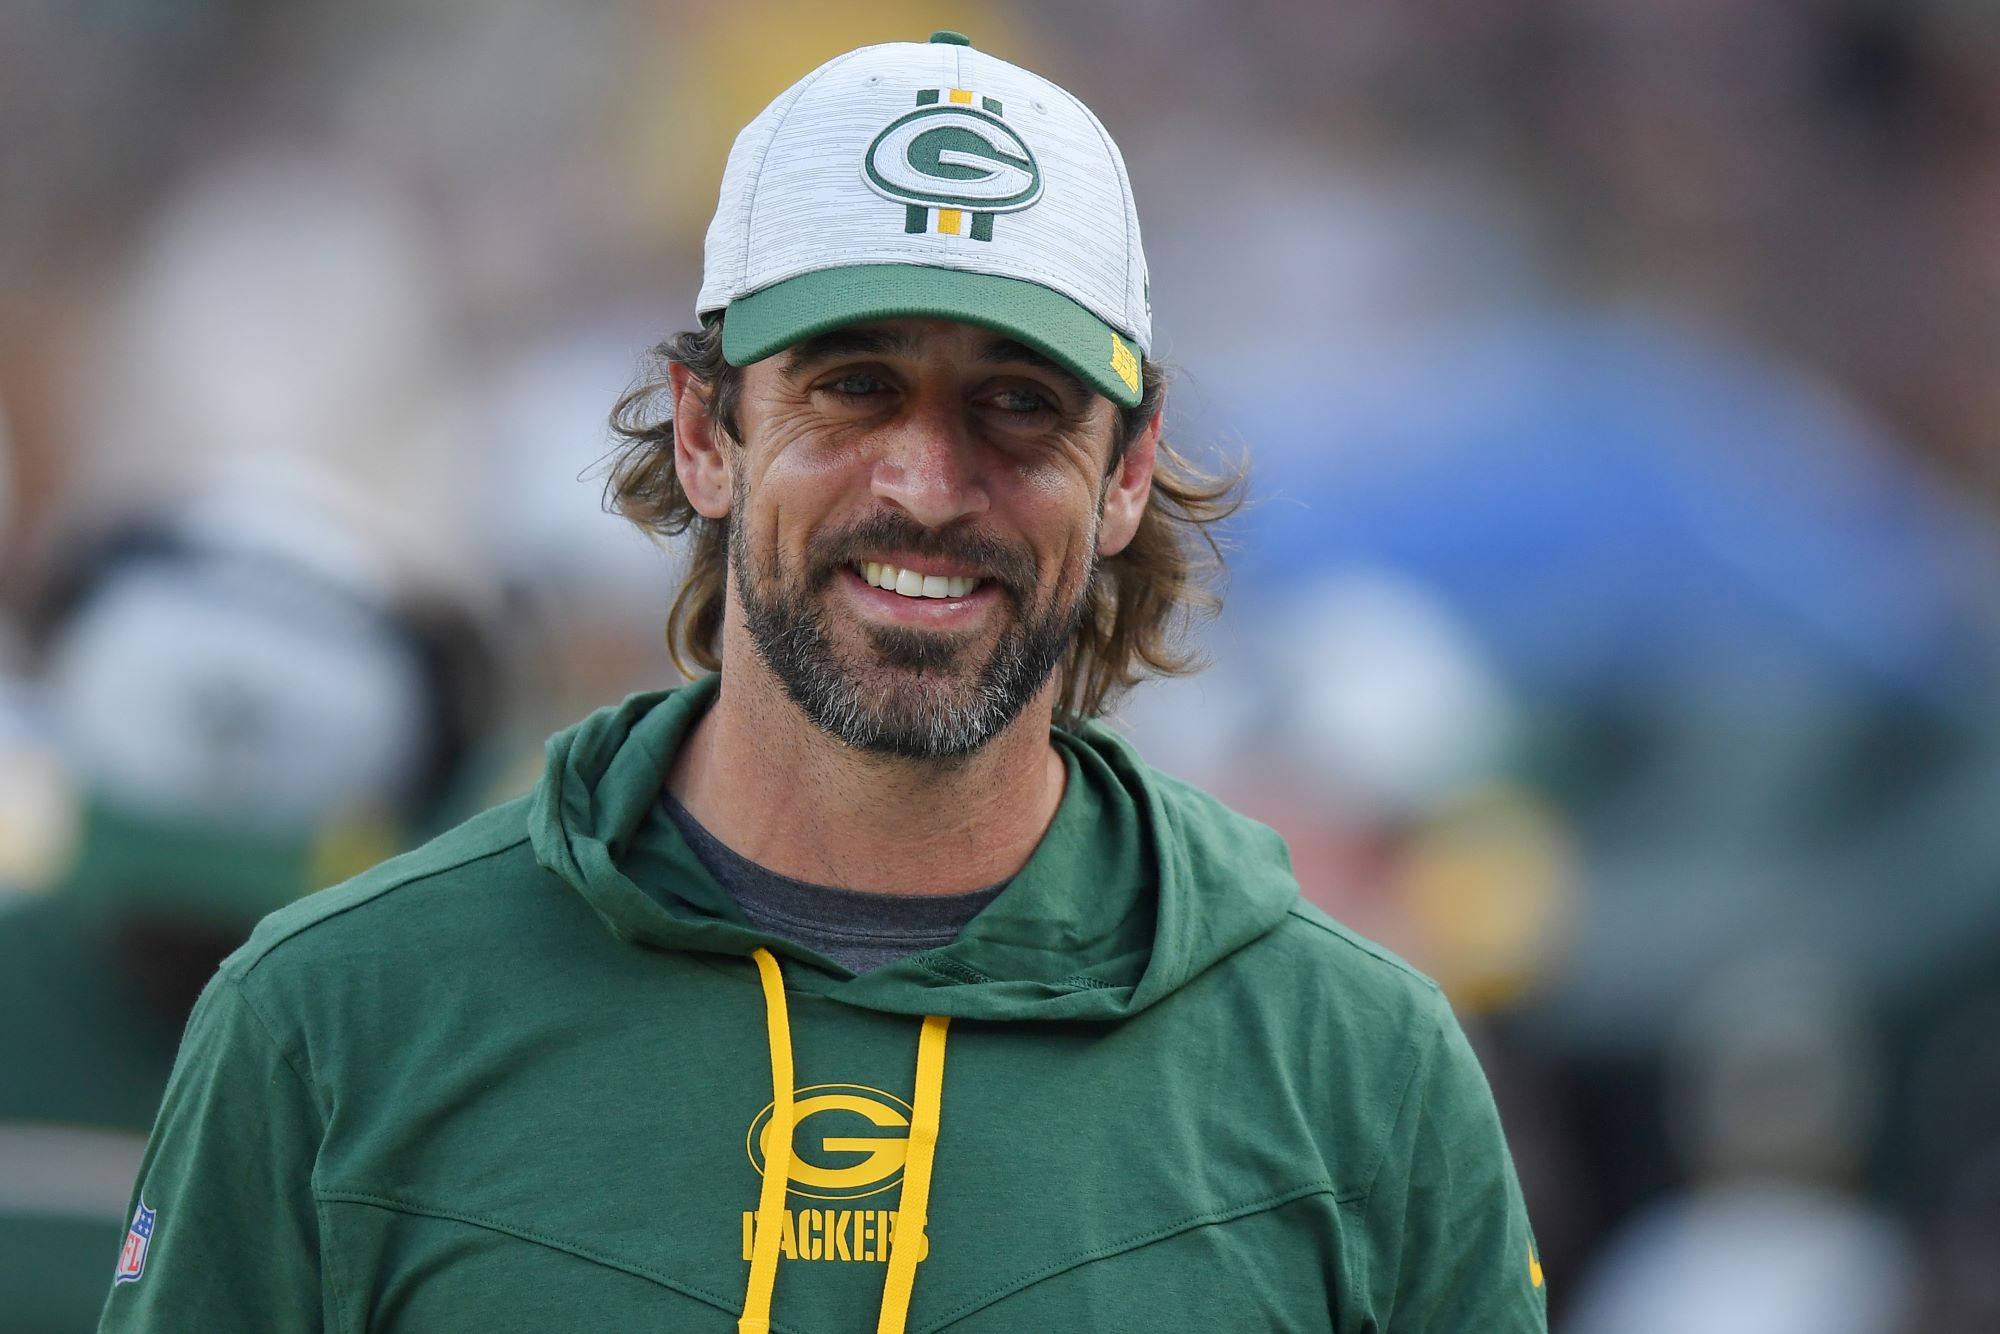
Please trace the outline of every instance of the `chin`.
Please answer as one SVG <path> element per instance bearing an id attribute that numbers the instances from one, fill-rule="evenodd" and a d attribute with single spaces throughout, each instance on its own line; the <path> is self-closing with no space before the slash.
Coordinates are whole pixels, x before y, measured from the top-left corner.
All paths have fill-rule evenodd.
<path id="1" fill-rule="evenodd" d="M 910 760 L 951 762 L 974 754 L 1012 724 L 1040 691 L 1059 660 L 1075 625 L 1057 618 L 1023 624 L 1014 616 L 989 617 L 988 624 L 964 631 L 875 623 L 847 612 L 828 598 L 745 597 L 739 584 L 747 632 L 758 656 L 808 720 L 826 734 L 858 752 Z"/>
<path id="2" fill-rule="evenodd" d="M 972 755 L 1005 729 L 1019 714 L 1024 701 L 995 686 L 990 664 L 976 662 L 959 644 L 940 661 L 910 662 L 908 653 L 863 653 L 819 664 L 815 670 L 782 674 L 787 692 L 816 726 L 851 748 L 869 754 L 910 760 L 951 761 Z"/>

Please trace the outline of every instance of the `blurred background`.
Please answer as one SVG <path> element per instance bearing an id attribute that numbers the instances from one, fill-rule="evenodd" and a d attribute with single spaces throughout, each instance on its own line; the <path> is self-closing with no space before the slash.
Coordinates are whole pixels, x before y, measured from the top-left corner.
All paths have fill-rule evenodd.
<path id="1" fill-rule="evenodd" d="M 2000 411 L 2000 8 L 1977 0 L 1458 0 L 1444 4 L 957 3 L 25 0 L 0 18 L 0 719 L 0 1329 L 88 1329 L 180 1022 L 207 972 L 257 915 L 530 782 L 542 735 L 597 705 L 675 679 L 660 638 L 675 560 L 599 510 L 608 411 L 653 342 L 692 323 L 702 236 L 733 131 L 808 68 L 848 47 L 951 27 L 1081 93 L 1124 146 L 1144 219 L 1172 436 L 1193 453 L 1249 454 L 1254 504 L 1232 526 L 1233 581 L 1202 677 L 1142 688 L 1117 715 L 1155 761 L 1280 828 L 1310 897 L 1443 980 L 1487 1061 L 1525 1183 L 1561 1334 L 1962 1334 L 2000 1326 Z"/>

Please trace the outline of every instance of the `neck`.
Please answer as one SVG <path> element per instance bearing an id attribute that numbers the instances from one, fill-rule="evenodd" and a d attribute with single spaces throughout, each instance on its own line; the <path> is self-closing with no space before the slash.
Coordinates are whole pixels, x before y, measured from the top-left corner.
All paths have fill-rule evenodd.
<path id="1" fill-rule="evenodd" d="M 869 892 L 914 895 L 968 892 L 1007 880 L 1029 860 L 1061 803 L 1067 770 L 1049 740 L 1054 694 L 1052 681 L 1007 728 L 974 753 L 947 761 L 911 760 L 856 751 L 816 727 L 784 692 L 747 643 L 728 642 L 718 699 L 684 740 L 668 776 L 668 788 L 699 822 L 729 847 L 770 871 L 810 882 Z"/>

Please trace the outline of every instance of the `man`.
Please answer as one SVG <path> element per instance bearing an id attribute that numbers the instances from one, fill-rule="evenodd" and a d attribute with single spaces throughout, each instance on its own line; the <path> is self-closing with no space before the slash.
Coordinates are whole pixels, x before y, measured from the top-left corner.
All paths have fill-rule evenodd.
<path id="1" fill-rule="evenodd" d="M 785 93 L 738 137 L 708 240 L 701 331 L 667 344 L 669 422 L 649 418 L 643 390 L 619 414 L 632 442 L 614 481 L 623 508 L 664 531 L 694 530 L 693 563 L 670 620 L 677 645 L 721 674 L 599 714 L 552 740 L 541 786 L 416 853 L 267 920 L 215 980 L 193 1022 L 132 1203 L 142 1266 L 121 1269 L 102 1328 L 469 1330 L 1542 1330 L 1544 1301 L 1527 1220 L 1485 1082 L 1435 987 L 1301 903 L 1276 836 L 1155 773 L 1087 715 L 1146 668 L 1176 665 L 1164 630 L 1194 593 L 1190 550 L 1222 496 L 1191 481 L 1161 440 L 1143 258 L 1122 161 L 1092 114 L 1054 85 L 945 35 L 843 55 Z"/>

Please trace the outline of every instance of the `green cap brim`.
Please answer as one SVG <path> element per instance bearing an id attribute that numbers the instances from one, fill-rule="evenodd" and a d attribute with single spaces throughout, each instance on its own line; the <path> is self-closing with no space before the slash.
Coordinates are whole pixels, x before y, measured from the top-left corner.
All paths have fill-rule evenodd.
<path id="1" fill-rule="evenodd" d="M 1000 276 L 907 264 L 883 264 L 820 270 L 780 282 L 734 302 L 726 310 L 722 351 L 727 362 L 738 367 L 757 362 L 799 342 L 854 323 L 897 318 L 940 318 L 976 325 L 1008 335 L 1051 358 L 1120 406 L 1135 407 L 1140 399 L 1140 353 L 1112 327 L 1073 300 L 1039 284 Z"/>

